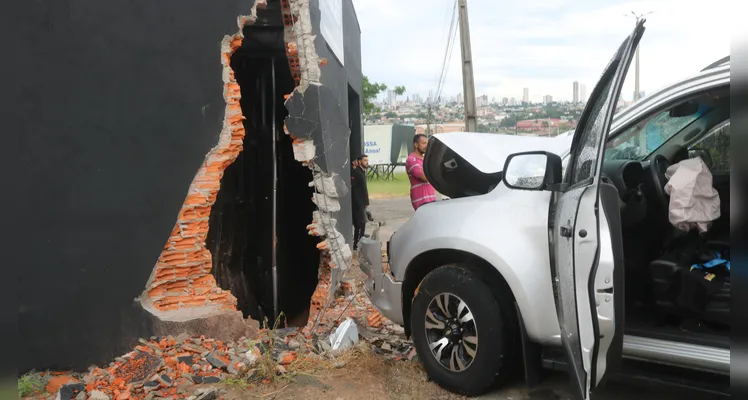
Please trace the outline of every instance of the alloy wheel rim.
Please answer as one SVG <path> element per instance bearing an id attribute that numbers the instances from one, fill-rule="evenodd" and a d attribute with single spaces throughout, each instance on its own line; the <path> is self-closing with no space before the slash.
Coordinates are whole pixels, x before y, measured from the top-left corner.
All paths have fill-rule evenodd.
<path id="1" fill-rule="evenodd" d="M 440 364 L 443 367 L 454 372 L 461 372 L 469 368 L 475 358 L 478 348 L 478 336 L 477 325 L 472 312 L 465 301 L 456 295 L 449 293 L 441 293 L 432 299 L 427 309 L 425 319 L 426 337 L 429 348 L 432 354 Z"/>

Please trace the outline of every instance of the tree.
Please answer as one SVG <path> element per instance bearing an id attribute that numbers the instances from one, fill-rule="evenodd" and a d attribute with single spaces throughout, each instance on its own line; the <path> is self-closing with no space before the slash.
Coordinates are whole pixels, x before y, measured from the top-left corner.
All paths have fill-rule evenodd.
<path id="1" fill-rule="evenodd" d="M 399 96 L 404 94 L 406 91 L 406 90 L 405 86 L 395 86 L 394 90 L 395 94 Z"/>
<path id="2" fill-rule="evenodd" d="M 367 76 L 363 76 L 363 94 L 364 114 L 367 115 L 379 110 L 374 104 L 373 101 L 377 96 L 378 94 L 387 89 L 387 87 L 385 84 L 373 83 L 370 82 Z"/>

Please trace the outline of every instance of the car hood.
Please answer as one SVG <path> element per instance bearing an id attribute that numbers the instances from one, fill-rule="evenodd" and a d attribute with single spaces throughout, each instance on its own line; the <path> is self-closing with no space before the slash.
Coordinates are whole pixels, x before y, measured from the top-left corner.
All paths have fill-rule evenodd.
<path id="1" fill-rule="evenodd" d="M 517 152 L 538 150 L 551 152 L 561 155 L 570 149 L 573 131 L 569 131 L 554 137 L 523 136 L 468 132 L 455 132 L 434 135 L 431 139 L 424 161 L 424 171 L 429 181 L 439 193 L 451 198 L 456 198 L 479 195 L 488 193 L 501 182 L 504 163 L 508 156 Z"/>

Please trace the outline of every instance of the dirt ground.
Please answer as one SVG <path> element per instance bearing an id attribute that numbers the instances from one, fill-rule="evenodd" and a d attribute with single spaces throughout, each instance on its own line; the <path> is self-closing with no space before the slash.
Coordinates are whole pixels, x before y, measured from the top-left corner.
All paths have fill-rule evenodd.
<path id="1" fill-rule="evenodd" d="M 447 392 L 428 379 L 420 364 L 414 362 L 386 360 L 365 351 L 357 351 L 355 356 L 342 367 L 330 369 L 322 367 L 311 373 L 281 379 L 271 384 L 248 388 L 227 385 L 226 400 L 236 400 L 250 398 L 257 398 L 283 400 L 298 399 L 322 400 L 333 399 L 378 400 L 382 399 L 401 400 L 460 400 L 468 398 Z M 480 397 L 481 399 L 512 400 L 528 399 L 539 400 L 571 399 L 563 392 L 544 386 L 530 390 L 525 390 L 520 387 L 504 388 L 499 392 Z"/>
<path id="2" fill-rule="evenodd" d="M 271 384 L 244 390 L 232 386 L 226 396 L 226 400 L 236 400 L 248 398 L 285 399 L 356 399 L 360 400 L 377 399 L 442 399 L 447 400 L 464 398 L 446 392 L 433 383 L 428 381 L 425 374 L 417 363 L 402 361 L 387 361 L 372 354 L 362 355 L 339 368 L 323 369 L 307 374 L 299 374 L 291 378 L 281 379 Z"/>

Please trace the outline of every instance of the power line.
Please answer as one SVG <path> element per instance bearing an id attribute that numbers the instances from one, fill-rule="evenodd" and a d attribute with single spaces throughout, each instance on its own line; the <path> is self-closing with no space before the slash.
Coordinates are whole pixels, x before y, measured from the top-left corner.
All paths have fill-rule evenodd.
<path id="1" fill-rule="evenodd" d="M 450 12 L 450 2 L 455 0 L 446 0 L 446 6 L 445 13 L 442 25 L 443 29 L 442 31 L 442 35 L 446 39 L 443 45 L 448 48 L 455 17 L 454 4 L 452 7 L 452 15 L 451 20 L 448 30 L 447 27 L 447 23 L 451 19 L 448 19 Z M 443 73 L 443 64 L 441 70 L 440 68 L 440 73 L 437 80 L 437 89 L 441 81 L 441 77 Z M 446 36 L 444 36 L 444 30 L 447 30 Z"/>
<path id="2" fill-rule="evenodd" d="M 441 71 L 437 82 L 436 99 L 440 98 L 441 93 L 446 77 L 453 47 L 456 36 L 457 28 L 456 30 L 457 14 L 457 2 L 455 0 L 453 5 L 451 22 L 447 37 L 446 46 Z"/>
<path id="3" fill-rule="evenodd" d="M 440 84 L 437 90 L 437 98 L 438 100 L 441 96 L 449 69 L 449 65 L 452 58 L 452 54 L 456 40 L 457 32 L 456 25 L 451 38 L 450 45 L 448 48 L 448 53 L 446 57 L 446 62 Z"/>

